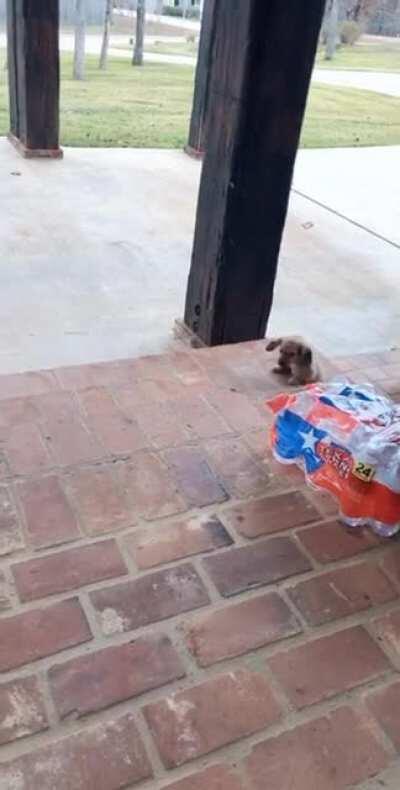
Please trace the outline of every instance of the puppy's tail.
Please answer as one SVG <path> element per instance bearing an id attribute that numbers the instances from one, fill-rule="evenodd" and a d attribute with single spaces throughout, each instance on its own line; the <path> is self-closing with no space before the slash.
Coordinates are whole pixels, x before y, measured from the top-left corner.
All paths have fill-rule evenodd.
<path id="1" fill-rule="evenodd" d="M 269 341 L 266 347 L 266 352 L 271 352 L 282 345 L 283 339 L 281 338 L 276 338 L 278 339 L 273 339 Z"/>

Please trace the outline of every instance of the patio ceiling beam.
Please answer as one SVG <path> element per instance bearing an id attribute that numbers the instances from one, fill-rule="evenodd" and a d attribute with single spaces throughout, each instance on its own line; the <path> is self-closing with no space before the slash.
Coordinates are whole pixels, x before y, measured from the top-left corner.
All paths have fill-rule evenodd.
<path id="1" fill-rule="evenodd" d="M 10 139 L 25 157 L 43 156 L 52 157 L 60 157 L 62 153 L 59 147 L 59 18 L 59 9 L 58 0 L 7 0 L 8 66 L 10 102 Z"/>
<path id="2" fill-rule="evenodd" d="M 186 298 L 185 323 L 208 346 L 256 339 L 264 337 L 271 308 L 280 246 L 286 215 L 294 165 L 324 8 L 326 0 L 218 0 L 214 7 L 215 24 L 207 126 L 207 142 L 199 195 L 193 253 Z"/>
<path id="3" fill-rule="evenodd" d="M 194 96 L 193 101 L 188 143 L 185 149 L 188 154 L 197 157 L 201 157 L 205 151 L 206 128 L 210 81 L 213 46 L 216 19 L 215 8 L 217 0 L 204 0 L 195 82 Z"/>

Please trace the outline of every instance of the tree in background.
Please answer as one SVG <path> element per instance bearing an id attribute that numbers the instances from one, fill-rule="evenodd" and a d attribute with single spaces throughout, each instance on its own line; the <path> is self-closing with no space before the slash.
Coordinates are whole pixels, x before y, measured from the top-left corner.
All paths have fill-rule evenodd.
<path id="1" fill-rule="evenodd" d="M 346 18 L 356 22 L 360 25 L 364 25 L 367 20 L 376 12 L 379 4 L 379 0 L 346 0 Z"/>
<path id="2" fill-rule="evenodd" d="M 136 29 L 135 44 L 132 61 L 133 65 L 142 66 L 143 64 L 145 27 L 146 9 L 146 0 L 137 0 L 136 19 Z"/>
<path id="3" fill-rule="evenodd" d="M 104 27 L 101 51 L 99 65 L 99 69 L 106 69 L 107 65 L 108 54 L 110 34 L 110 29 L 112 24 L 113 6 L 113 0 L 105 0 L 105 8 Z"/>
<path id="4" fill-rule="evenodd" d="M 182 17 L 185 18 L 188 16 L 189 8 L 189 0 L 183 0 L 181 1 L 182 13 Z"/>
<path id="5" fill-rule="evenodd" d="M 75 38 L 74 51 L 73 74 L 73 78 L 77 80 L 83 80 L 85 76 L 85 44 L 86 22 L 86 0 L 76 0 L 75 5 Z"/>
<path id="6" fill-rule="evenodd" d="M 330 0 L 327 12 L 327 16 L 325 26 L 326 45 L 325 52 L 325 60 L 332 60 L 335 54 L 339 35 L 339 0 Z"/>

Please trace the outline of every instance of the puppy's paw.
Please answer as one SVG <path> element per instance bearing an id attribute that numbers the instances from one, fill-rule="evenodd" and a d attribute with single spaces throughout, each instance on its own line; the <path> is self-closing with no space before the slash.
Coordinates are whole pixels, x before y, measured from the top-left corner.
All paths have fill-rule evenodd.
<path id="1" fill-rule="evenodd" d="M 278 365 L 272 369 L 272 371 L 273 373 L 279 375 L 283 375 L 288 372 L 282 366 Z"/>
<path id="2" fill-rule="evenodd" d="M 294 386 L 300 386 L 302 383 L 297 377 L 293 376 L 289 378 L 288 383 L 289 385 Z"/>

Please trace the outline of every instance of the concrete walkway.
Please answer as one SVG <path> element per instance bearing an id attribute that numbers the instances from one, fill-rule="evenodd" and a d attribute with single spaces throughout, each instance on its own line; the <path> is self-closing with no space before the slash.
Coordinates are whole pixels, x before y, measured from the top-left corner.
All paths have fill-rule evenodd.
<path id="1" fill-rule="evenodd" d="M 395 97 L 400 97 L 400 73 L 390 73 L 366 71 L 335 70 L 315 69 L 313 76 L 313 80 L 318 83 L 322 83 L 339 87 L 348 87 L 358 89 L 363 89 L 388 95 Z"/>
<path id="2" fill-rule="evenodd" d="M 0 141 L 0 204 L 6 208 L 0 215 L 0 292 L 2 296 L 2 320 L 0 330 L 0 373 L 135 356 L 164 351 L 171 341 L 173 321 L 182 317 L 193 235 L 200 165 L 179 151 L 68 149 L 62 162 L 22 161 L 5 139 Z M 325 353 L 385 350 L 400 342 L 399 217 L 400 152 L 398 148 L 299 152 L 294 191 L 282 249 L 270 333 L 300 333 L 311 337 Z"/>

